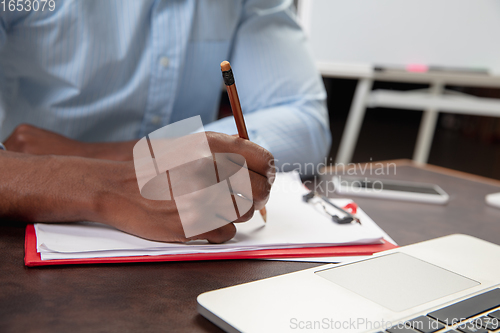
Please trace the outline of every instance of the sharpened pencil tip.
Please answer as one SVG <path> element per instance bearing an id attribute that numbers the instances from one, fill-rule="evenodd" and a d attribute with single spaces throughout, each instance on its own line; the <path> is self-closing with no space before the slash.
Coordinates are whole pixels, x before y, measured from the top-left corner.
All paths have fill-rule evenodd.
<path id="1" fill-rule="evenodd" d="M 231 66 L 229 62 L 228 61 L 224 61 L 219 65 L 221 66 L 221 70 L 223 71 L 227 71 L 231 70 Z"/>
<path id="2" fill-rule="evenodd" d="M 264 208 L 260 210 L 260 213 L 265 223 L 267 223 L 267 211 L 265 207 Z"/>

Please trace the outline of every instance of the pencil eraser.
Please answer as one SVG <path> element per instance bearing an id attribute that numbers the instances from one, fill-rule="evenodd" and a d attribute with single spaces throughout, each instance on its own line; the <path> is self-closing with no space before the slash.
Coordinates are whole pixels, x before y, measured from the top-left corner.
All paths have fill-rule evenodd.
<path id="1" fill-rule="evenodd" d="M 231 70 L 231 67 L 229 62 L 228 61 L 224 61 L 219 65 L 221 66 L 221 70 L 223 71 L 227 71 Z"/>
<path id="2" fill-rule="evenodd" d="M 409 72 L 427 72 L 429 68 L 428 67 L 427 65 L 419 64 L 411 64 L 406 66 L 406 70 Z"/>

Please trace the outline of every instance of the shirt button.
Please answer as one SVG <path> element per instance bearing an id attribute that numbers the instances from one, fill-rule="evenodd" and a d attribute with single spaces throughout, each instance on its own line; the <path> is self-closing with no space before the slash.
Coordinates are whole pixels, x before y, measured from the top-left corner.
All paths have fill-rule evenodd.
<path id="1" fill-rule="evenodd" d="M 151 123 L 156 125 L 160 124 L 161 120 L 162 119 L 158 116 L 154 116 L 153 118 L 152 116 Z"/>
<path id="2" fill-rule="evenodd" d="M 160 60 L 160 65 L 166 68 L 167 67 L 169 66 L 169 58 L 167 57 L 161 57 Z"/>

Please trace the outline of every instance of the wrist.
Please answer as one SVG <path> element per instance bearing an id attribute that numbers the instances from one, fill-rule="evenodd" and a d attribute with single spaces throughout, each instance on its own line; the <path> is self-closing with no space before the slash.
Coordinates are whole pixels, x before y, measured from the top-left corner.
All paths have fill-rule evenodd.
<path id="1" fill-rule="evenodd" d="M 57 222 L 90 221 L 104 223 L 118 228 L 120 222 L 115 215 L 117 203 L 122 201 L 130 191 L 130 187 L 137 186 L 134 169 L 131 162 L 119 162 L 76 157 L 52 157 L 50 167 L 59 180 L 54 179 L 54 183 L 60 189 L 57 196 L 58 209 L 50 213 L 51 218 L 45 221 L 49 222 L 53 221 Z M 45 204 L 50 205 L 50 200 Z"/>
<path id="2" fill-rule="evenodd" d="M 122 208 L 127 207 L 129 210 L 134 204 L 133 196 L 137 196 L 139 193 L 133 162 L 127 162 L 105 161 L 100 160 L 96 163 L 99 167 L 94 174 L 96 181 L 99 185 L 95 187 L 90 195 L 90 207 L 88 220 L 103 223 L 122 229 L 123 225 L 123 221 L 119 217 Z"/>
<path id="3" fill-rule="evenodd" d="M 65 222 L 78 221 L 90 221 L 103 223 L 121 229 L 123 228 L 123 221 L 118 217 L 120 213 L 119 208 L 129 204 L 133 201 L 129 196 L 139 192 L 137 184 L 133 162 L 121 162 L 76 157 L 72 158 L 64 158 L 64 162 L 55 158 L 53 169 L 63 177 L 59 185 L 68 191 L 62 192 L 58 198 L 64 208 L 61 216 L 57 216 L 57 221 Z"/>

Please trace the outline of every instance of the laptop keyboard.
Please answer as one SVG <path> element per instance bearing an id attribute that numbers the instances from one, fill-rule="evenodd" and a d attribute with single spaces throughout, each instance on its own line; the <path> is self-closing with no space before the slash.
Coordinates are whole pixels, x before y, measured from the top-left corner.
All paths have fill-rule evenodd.
<path id="1" fill-rule="evenodd" d="M 432 333 L 436 332 L 451 333 L 477 333 L 500 332 L 500 301 L 500 289 L 495 289 L 442 308 L 429 313 L 425 316 L 420 316 L 409 320 L 387 329 L 385 332 L 394 333 Z"/>

